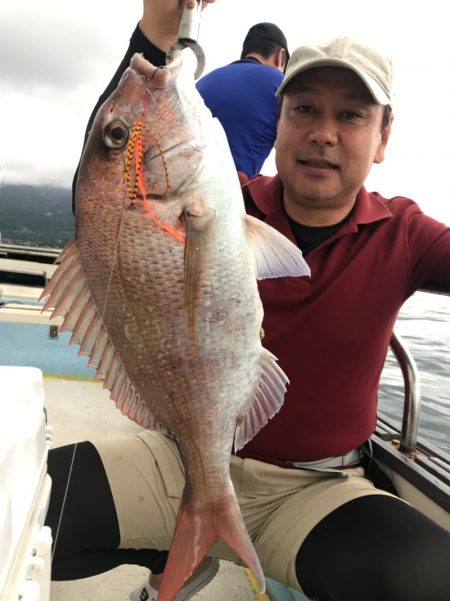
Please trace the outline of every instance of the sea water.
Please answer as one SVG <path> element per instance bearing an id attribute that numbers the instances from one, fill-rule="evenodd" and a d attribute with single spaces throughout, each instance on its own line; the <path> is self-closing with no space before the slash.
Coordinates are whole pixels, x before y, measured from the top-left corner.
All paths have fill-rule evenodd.
<path id="1" fill-rule="evenodd" d="M 427 439 L 445 452 L 450 453 L 450 296 L 417 292 L 404 304 L 397 320 L 396 331 L 402 338 L 414 358 L 419 370 L 421 386 L 421 405 L 419 427 L 419 436 Z M 389 350 L 381 381 L 379 396 L 379 410 L 400 426 L 402 421 L 404 398 L 403 378 L 397 363 L 391 351 Z"/>

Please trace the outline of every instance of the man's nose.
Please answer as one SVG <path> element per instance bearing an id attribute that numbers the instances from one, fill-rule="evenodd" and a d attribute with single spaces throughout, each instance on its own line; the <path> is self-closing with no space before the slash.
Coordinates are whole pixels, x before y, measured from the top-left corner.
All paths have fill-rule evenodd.
<path id="1" fill-rule="evenodd" d="M 312 143 L 320 145 L 336 145 L 338 138 L 338 132 L 337 125 L 334 119 L 330 117 L 322 117 L 317 119 L 311 128 L 309 138 Z"/>

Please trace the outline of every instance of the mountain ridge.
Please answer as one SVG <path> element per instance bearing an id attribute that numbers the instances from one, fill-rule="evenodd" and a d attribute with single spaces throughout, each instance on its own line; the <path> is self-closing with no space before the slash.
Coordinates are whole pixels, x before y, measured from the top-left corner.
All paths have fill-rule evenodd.
<path id="1" fill-rule="evenodd" d="M 9 183 L 3 185 L 0 189 L 0 227 L 1 239 L 3 243 L 62 248 L 74 235 L 74 229 L 75 221 L 72 212 L 72 189 L 63 187 L 46 185 L 14 184 Z"/>

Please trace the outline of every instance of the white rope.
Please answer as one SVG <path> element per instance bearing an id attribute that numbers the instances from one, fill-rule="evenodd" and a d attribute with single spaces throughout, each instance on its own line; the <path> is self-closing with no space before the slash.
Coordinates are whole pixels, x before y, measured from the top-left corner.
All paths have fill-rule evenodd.
<path id="1" fill-rule="evenodd" d="M 123 226 L 125 213 L 126 203 L 123 204 L 123 205 L 117 240 L 112 259 L 112 264 L 108 283 L 106 292 L 104 305 L 102 310 L 101 319 L 104 324 L 104 317 L 107 305 L 109 295 L 112 283 L 113 274 L 115 266 L 117 259 L 119 245 L 120 241 L 121 231 Z"/>
<path id="2" fill-rule="evenodd" d="M 51 558 L 52 562 L 53 559 L 58 539 L 61 525 L 64 511 L 70 482 L 73 469 L 74 461 L 78 443 L 75 443 L 70 466 L 65 490 L 62 505 L 58 523 L 54 540 L 53 548 Z"/>

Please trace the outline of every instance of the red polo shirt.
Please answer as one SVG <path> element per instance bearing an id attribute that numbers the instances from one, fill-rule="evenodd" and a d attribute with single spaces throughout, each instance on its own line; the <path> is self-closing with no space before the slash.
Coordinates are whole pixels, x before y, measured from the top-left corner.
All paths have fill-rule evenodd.
<path id="1" fill-rule="evenodd" d="M 427 282 L 450 282 L 450 228 L 424 215 L 416 203 L 404 197 L 385 199 L 377 193 L 369 193 L 363 188 L 358 195 L 353 213 L 339 230 L 307 255 L 307 261 L 311 269 L 311 278 L 283 278 L 260 281 L 260 292 L 265 312 L 263 326 L 265 334 L 263 344 L 277 356 L 290 381 L 282 409 L 238 454 L 273 463 L 288 461 L 310 461 L 343 454 L 359 446 L 370 437 L 376 424 L 377 394 L 380 377 L 397 314 L 405 300 L 417 289 Z M 282 206 L 282 184 L 278 177 L 257 176 L 243 187 L 248 212 L 264 220 L 296 243 Z"/>

